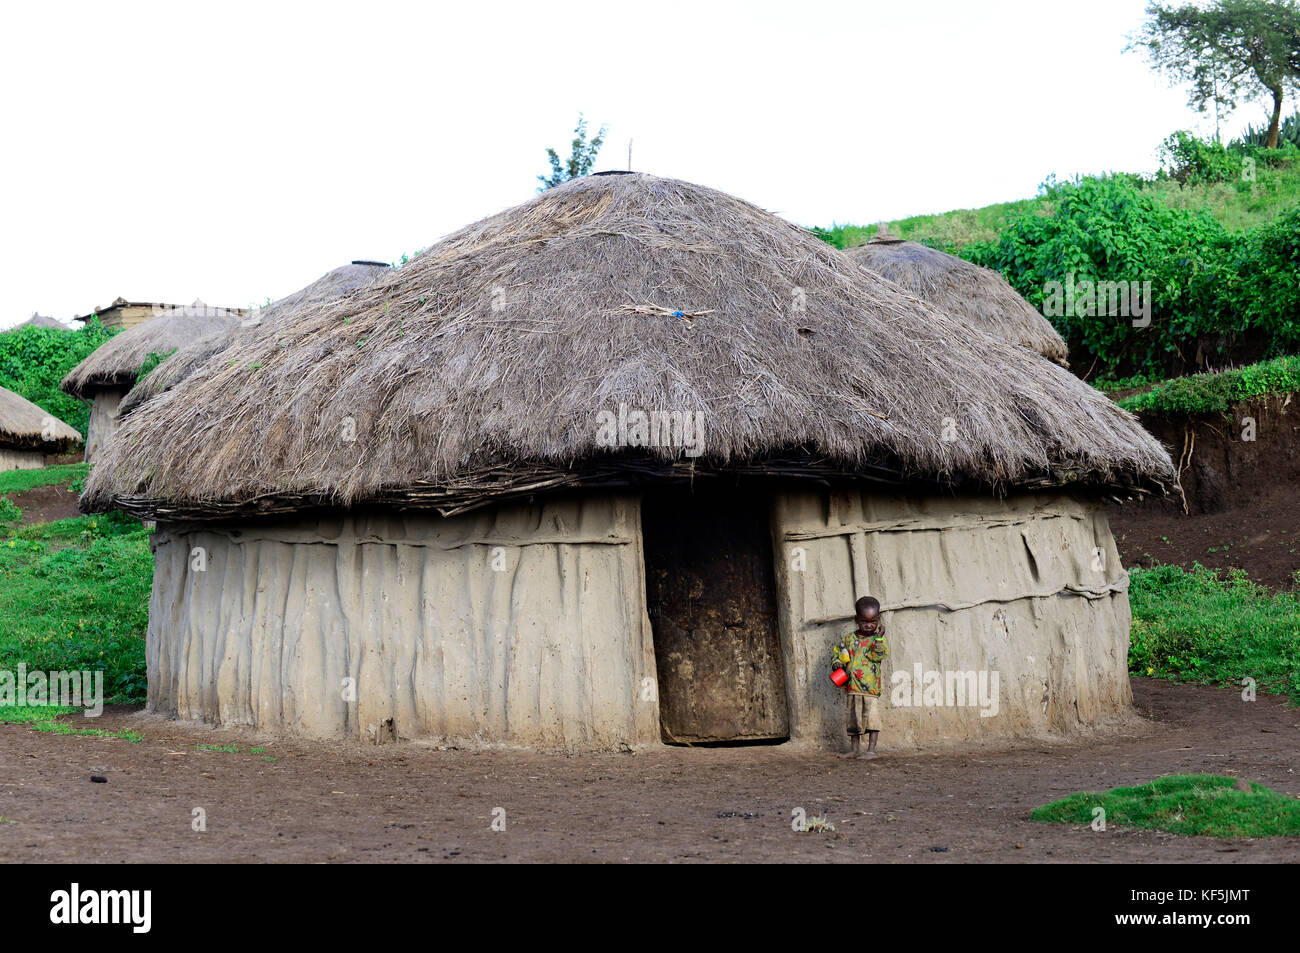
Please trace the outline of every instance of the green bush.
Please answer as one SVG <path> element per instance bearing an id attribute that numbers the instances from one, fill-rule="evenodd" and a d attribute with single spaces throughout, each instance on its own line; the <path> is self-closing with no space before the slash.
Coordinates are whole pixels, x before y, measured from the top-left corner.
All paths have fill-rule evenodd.
<path id="1" fill-rule="evenodd" d="M 176 347 L 162 352 L 151 352 L 148 354 L 136 376 L 136 383 L 138 383 L 168 357 L 176 352 Z"/>
<path id="2" fill-rule="evenodd" d="M 1291 393 L 1300 390 L 1300 356 L 1287 356 L 1238 369 L 1179 377 L 1164 382 L 1145 392 L 1121 399 L 1117 405 L 1132 412 L 1142 411 L 1171 416 L 1227 411 L 1237 402 L 1263 396 Z"/>
<path id="3" fill-rule="evenodd" d="M 82 327 L 72 331 L 54 328 L 26 327 L 0 334 L 0 385 L 22 396 L 86 435 L 89 413 L 86 403 L 61 391 L 59 385 L 64 376 L 118 331 L 102 327 L 97 318 L 93 318 Z"/>
<path id="4" fill-rule="evenodd" d="M 996 242 L 973 243 L 961 251 L 966 258 L 999 271 L 1036 309 L 1044 310 L 1051 282 L 1151 282 L 1151 321 L 1148 327 L 1135 327 L 1130 317 L 1072 313 L 1048 317 L 1070 344 L 1077 362 L 1097 360 L 1105 372 L 1114 373 L 1125 366 L 1138 373 L 1162 372 L 1178 362 L 1188 342 L 1209 334 L 1233 332 L 1241 321 L 1236 314 L 1224 325 L 1214 304 L 1240 238 L 1228 232 L 1208 213 L 1169 208 L 1142 189 L 1133 176 L 1107 176 L 1044 186 L 1050 207 L 1029 210 L 1012 219 Z"/>

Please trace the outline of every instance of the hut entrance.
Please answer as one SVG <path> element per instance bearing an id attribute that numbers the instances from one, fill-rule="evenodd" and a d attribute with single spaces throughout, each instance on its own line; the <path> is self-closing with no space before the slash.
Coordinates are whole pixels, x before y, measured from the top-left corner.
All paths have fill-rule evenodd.
<path id="1" fill-rule="evenodd" d="M 650 492 L 644 499 L 642 513 L 648 610 L 653 630 L 663 739 L 670 743 L 746 742 L 789 738 L 789 718 L 779 635 L 768 499 L 732 490 Z"/>

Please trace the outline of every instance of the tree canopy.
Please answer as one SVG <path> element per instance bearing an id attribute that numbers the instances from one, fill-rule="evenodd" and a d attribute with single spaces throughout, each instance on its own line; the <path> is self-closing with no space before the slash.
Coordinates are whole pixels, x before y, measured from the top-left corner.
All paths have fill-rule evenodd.
<path id="1" fill-rule="evenodd" d="M 552 173 L 548 176 L 537 176 L 542 184 L 538 191 L 545 191 L 572 179 L 589 174 L 607 132 L 607 127 L 602 124 L 598 132 L 588 142 L 586 121 L 580 112 L 571 147 L 570 155 L 566 161 L 561 160 L 555 149 L 551 148 L 546 149 Z"/>
<path id="2" fill-rule="evenodd" d="M 1209 103 L 1232 109 L 1240 98 L 1267 95 L 1273 100 L 1266 146 L 1276 148 L 1285 93 L 1300 90 L 1300 6 L 1293 0 L 1216 0 L 1210 5 L 1148 5 L 1146 22 L 1129 47 L 1145 50 L 1157 68 L 1171 75 L 1174 81 L 1190 85 L 1189 102 L 1203 112 Z"/>

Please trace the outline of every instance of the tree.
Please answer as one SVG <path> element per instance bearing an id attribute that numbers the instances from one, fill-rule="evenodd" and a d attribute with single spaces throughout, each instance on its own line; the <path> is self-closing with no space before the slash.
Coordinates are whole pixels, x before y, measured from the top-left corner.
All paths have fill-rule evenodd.
<path id="1" fill-rule="evenodd" d="M 572 179 L 589 174 L 607 132 L 607 127 L 602 124 L 598 132 L 588 142 L 586 121 L 580 112 L 575 132 L 575 136 L 571 143 L 571 152 L 567 162 L 562 162 L 555 150 L 551 148 L 546 149 L 552 172 L 550 176 L 537 176 L 542 185 L 538 191 L 545 191 Z"/>
<path id="2" fill-rule="evenodd" d="M 1150 4 L 1146 11 L 1148 18 L 1138 36 L 1131 41 L 1128 48 L 1145 50 L 1156 67 L 1190 86 L 1189 103 L 1203 113 L 1209 103 L 1231 109 L 1241 96 L 1271 95 L 1273 106 L 1266 145 L 1276 149 L 1283 103 L 1287 91 L 1300 91 L 1300 7 L 1295 0 L 1218 0 L 1208 6 Z"/>

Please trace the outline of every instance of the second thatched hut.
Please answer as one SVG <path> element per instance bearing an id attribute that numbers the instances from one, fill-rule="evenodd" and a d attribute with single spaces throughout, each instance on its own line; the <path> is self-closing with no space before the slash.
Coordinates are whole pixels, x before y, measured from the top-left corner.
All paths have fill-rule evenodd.
<path id="1" fill-rule="evenodd" d="M 118 408 L 123 398 L 134 386 L 141 370 L 151 355 L 165 356 L 190 343 L 225 333 L 241 321 L 240 312 L 210 307 L 197 300 L 193 305 L 180 308 L 165 308 L 141 323 L 129 327 L 101 345 L 66 375 L 61 384 L 62 390 L 91 403 L 85 454 L 87 462 L 94 463 L 115 428 Z"/>
<path id="2" fill-rule="evenodd" d="M 37 469 L 45 466 L 46 455 L 55 455 L 69 452 L 81 443 L 81 436 L 77 430 L 16 393 L 0 387 L 0 470 L 23 469 Z"/>
<path id="3" fill-rule="evenodd" d="M 925 245 L 896 238 L 882 226 L 869 242 L 845 250 L 849 257 L 953 317 L 965 321 L 975 328 L 1032 349 L 1058 364 L 1067 365 L 1068 351 L 1066 343 L 1052 325 L 998 273 Z"/>
<path id="4" fill-rule="evenodd" d="M 327 738 L 415 738 L 570 749 L 768 739 L 829 746 L 844 743 L 843 695 L 829 681 L 828 647 L 851 629 L 855 598 L 876 595 L 894 640 L 885 682 L 917 689 L 885 705 L 885 727 L 897 741 L 1008 737 L 1094 726 L 1129 711 L 1127 586 L 1100 498 L 1108 492 L 1161 492 L 1174 478 L 1166 451 L 1106 398 L 1040 355 L 948 317 L 787 222 L 712 189 L 644 174 L 606 174 L 575 180 L 445 238 L 404 266 L 328 308 L 280 321 L 199 363 L 180 386 L 137 407 L 90 476 L 81 504 L 88 512 L 118 507 L 158 520 L 147 649 L 150 708 L 184 718 Z M 932 674 L 961 673 L 962 703 L 930 705 Z M 996 674 L 992 707 L 980 704 L 964 673 Z"/>
<path id="5" fill-rule="evenodd" d="M 354 259 L 350 264 L 337 267 L 303 288 L 275 301 L 222 332 L 199 339 L 179 349 L 142 379 L 123 399 L 118 409 L 118 418 L 124 417 L 152 398 L 177 386 L 215 354 L 230 347 L 237 352 L 247 345 L 246 338 L 258 336 L 268 330 L 312 315 L 324 309 L 335 306 L 350 292 L 378 280 L 392 268 L 386 263 Z"/>

